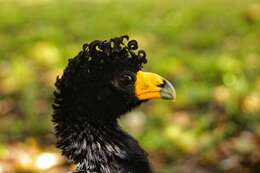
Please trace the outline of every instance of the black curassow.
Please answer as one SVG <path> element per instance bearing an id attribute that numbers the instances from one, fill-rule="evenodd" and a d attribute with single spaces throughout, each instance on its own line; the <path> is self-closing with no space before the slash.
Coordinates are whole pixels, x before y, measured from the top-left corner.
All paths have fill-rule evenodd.
<path id="1" fill-rule="evenodd" d="M 119 117 L 147 100 L 160 98 L 174 100 L 176 96 L 174 88 L 167 80 L 156 74 L 141 71 L 143 64 L 147 63 L 145 51 L 138 49 L 137 41 L 133 40 L 129 40 L 129 36 L 122 36 L 103 41 L 97 40 L 83 46 L 83 50 L 75 57 L 69 60 L 68 65 L 64 71 L 62 76 L 57 78 L 55 85 L 56 89 L 54 93 L 53 114 L 53 120 L 57 142 L 57 146 L 65 157 L 72 162 L 77 165 L 75 172 L 80 173 L 149 173 L 153 172 L 149 163 L 146 152 L 141 148 L 136 140 L 120 128 L 117 121 Z"/>

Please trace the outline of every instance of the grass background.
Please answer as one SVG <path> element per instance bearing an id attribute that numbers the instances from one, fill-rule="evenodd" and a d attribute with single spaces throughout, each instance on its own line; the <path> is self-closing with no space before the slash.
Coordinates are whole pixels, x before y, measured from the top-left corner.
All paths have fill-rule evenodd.
<path id="1" fill-rule="evenodd" d="M 127 34 L 132 38 L 137 39 L 141 48 L 145 50 L 148 56 L 148 63 L 145 67 L 145 71 L 151 71 L 161 74 L 174 83 L 177 93 L 177 101 L 174 103 L 162 101 L 152 101 L 121 119 L 122 126 L 137 138 L 150 155 L 151 160 L 157 172 L 166 173 L 176 172 L 185 173 L 194 172 L 199 173 L 208 172 L 212 173 L 226 172 L 256 173 L 260 168 L 260 45 L 260 0 L 163 0 L 159 1 L 149 0 L 127 0 L 123 1 L 115 0 L 37 0 L 0 0 L 0 143 L 0 168 L 5 172 L 42 172 L 39 169 L 29 167 L 22 166 L 13 155 L 13 149 L 22 150 L 27 153 L 29 158 L 42 152 L 53 152 L 59 155 L 58 151 L 54 149 L 55 139 L 52 133 L 51 118 L 51 109 L 53 84 L 57 75 L 61 73 L 67 63 L 67 59 L 75 56 L 80 50 L 83 43 L 98 39 L 108 39 L 115 36 Z M 69 169 L 67 164 L 62 164 L 44 171 L 58 172 Z M 38 152 L 31 152 L 32 148 Z"/>

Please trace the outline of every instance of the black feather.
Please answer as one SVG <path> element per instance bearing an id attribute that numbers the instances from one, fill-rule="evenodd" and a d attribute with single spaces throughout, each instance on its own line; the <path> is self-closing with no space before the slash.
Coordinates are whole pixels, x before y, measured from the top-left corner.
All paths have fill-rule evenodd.
<path id="1" fill-rule="evenodd" d="M 122 36 L 103 41 L 97 40 L 83 45 L 83 50 L 75 57 L 69 60 L 68 64 L 62 76 L 57 78 L 55 85 L 57 90 L 54 92 L 53 115 L 53 121 L 57 138 L 57 146 L 62 152 L 64 156 L 78 166 L 76 172 L 87 173 L 148 173 L 152 172 L 147 158 L 147 154 L 142 150 L 137 141 L 121 129 L 117 122 L 117 118 L 142 103 L 134 94 L 134 85 L 135 75 L 147 61 L 143 50 L 138 50 L 138 45 L 136 40 L 129 40 L 129 36 Z M 127 83 L 122 81 L 122 75 L 133 75 L 133 80 Z"/>

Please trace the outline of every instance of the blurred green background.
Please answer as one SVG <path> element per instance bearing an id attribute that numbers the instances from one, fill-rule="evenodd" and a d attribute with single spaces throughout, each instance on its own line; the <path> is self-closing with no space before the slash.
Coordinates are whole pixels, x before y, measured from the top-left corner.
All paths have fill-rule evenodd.
<path id="1" fill-rule="evenodd" d="M 60 157 L 60 153 L 55 148 L 55 140 L 51 124 L 53 84 L 57 75 L 61 74 L 67 63 L 67 59 L 75 56 L 81 49 L 82 44 L 97 39 L 107 39 L 117 36 L 127 34 L 132 38 L 137 39 L 141 48 L 145 50 L 148 56 L 148 63 L 145 67 L 145 71 L 151 71 L 161 74 L 174 83 L 177 91 L 177 99 L 174 103 L 160 100 L 149 102 L 122 118 L 122 126 L 139 140 L 141 144 L 149 154 L 155 170 L 160 173 L 259 173 L 260 167 L 260 0 L 148 0 L 73 0 L 0 0 L 0 154 L 0 173 L 29 172 L 37 173 L 41 172 L 56 173 L 68 171 L 71 167 Z"/>

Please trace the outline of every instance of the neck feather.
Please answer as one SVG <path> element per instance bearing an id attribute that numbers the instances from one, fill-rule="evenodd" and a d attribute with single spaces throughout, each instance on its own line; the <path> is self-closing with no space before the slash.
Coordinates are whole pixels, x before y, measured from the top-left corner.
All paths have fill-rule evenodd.
<path id="1" fill-rule="evenodd" d="M 57 111 L 53 119 L 55 126 L 55 130 L 58 141 L 57 143 L 57 147 L 62 150 L 63 155 L 72 162 L 77 165 L 77 172 L 86 173 L 91 172 L 110 173 L 117 172 L 121 173 L 128 172 L 148 172 L 146 173 L 152 172 L 146 154 L 135 140 L 118 126 L 117 121 L 109 124 L 94 124 L 87 121 L 87 120 L 80 122 L 77 120 L 73 120 L 64 118 L 60 118 L 62 115 L 57 116 Z"/>

